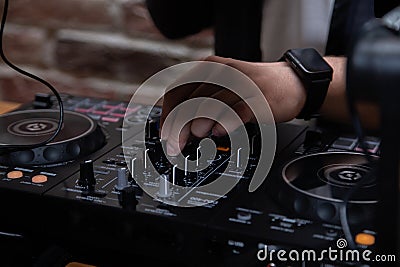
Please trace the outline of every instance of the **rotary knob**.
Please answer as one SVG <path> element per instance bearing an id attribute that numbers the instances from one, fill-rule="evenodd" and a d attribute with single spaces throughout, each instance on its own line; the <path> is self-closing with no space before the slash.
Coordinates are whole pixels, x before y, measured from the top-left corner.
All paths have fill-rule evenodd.
<path id="1" fill-rule="evenodd" d="M 125 167 L 120 167 L 122 168 L 118 168 L 117 175 L 117 184 L 115 185 L 115 189 L 119 191 L 121 191 L 126 188 L 129 187 L 128 176 L 127 172 L 127 168 Z"/>
<path id="2" fill-rule="evenodd" d="M 152 138 L 158 139 L 158 121 L 153 119 L 148 119 L 146 123 L 145 136 L 147 140 L 154 139 Z"/>
<path id="3" fill-rule="evenodd" d="M 136 206 L 138 202 L 136 199 L 136 195 L 135 190 L 133 187 L 126 187 L 120 191 L 120 195 L 119 193 L 118 198 L 120 204 L 124 209 L 128 210 L 132 210 L 132 211 L 136 209 Z"/>
<path id="4" fill-rule="evenodd" d="M 168 178 L 168 176 L 164 174 L 165 175 L 161 175 L 159 179 L 159 187 L 158 196 L 164 198 L 170 197 L 172 195 L 172 191 L 169 185 Z"/>
<path id="5" fill-rule="evenodd" d="M 80 164 L 80 177 L 77 184 L 85 189 L 85 191 L 91 192 L 95 192 L 95 188 L 96 180 L 94 176 L 93 165 L 93 161 L 91 160 L 86 160 Z"/>

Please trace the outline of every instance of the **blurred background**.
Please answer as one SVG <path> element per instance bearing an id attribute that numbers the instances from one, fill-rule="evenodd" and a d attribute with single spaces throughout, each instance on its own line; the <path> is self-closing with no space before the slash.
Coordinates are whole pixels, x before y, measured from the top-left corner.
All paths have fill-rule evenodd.
<path id="1" fill-rule="evenodd" d="M 188 38 L 172 41 L 163 37 L 154 26 L 143 0 L 10 0 L 4 39 L 4 51 L 9 60 L 21 68 L 47 80 L 61 92 L 119 100 L 128 100 L 140 84 L 158 71 L 175 64 L 200 59 L 213 53 L 213 38 L 212 29 L 206 30 Z M 36 92 L 50 92 L 45 86 L 12 70 L 1 61 L 0 66 L 0 100 L 23 103 L 32 100 Z M 162 86 L 153 90 L 163 90 Z M 4 3 L 0 3 L 1 11 Z"/>

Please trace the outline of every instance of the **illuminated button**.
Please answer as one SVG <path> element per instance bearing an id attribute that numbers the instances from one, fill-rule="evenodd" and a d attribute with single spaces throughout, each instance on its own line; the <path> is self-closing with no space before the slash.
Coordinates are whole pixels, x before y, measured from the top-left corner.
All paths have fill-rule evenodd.
<path id="1" fill-rule="evenodd" d="M 35 183 L 43 183 L 47 182 L 48 178 L 46 175 L 36 175 L 32 177 L 32 182 Z"/>
<path id="2" fill-rule="evenodd" d="M 120 118 L 112 117 L 102 117 L 102 121 L 111 122 L 116 123 L 114 122 L 118 122 Z"/>
<path id="3" fill-rule="evenodd" d="M 375 236 L 374 236 L 371 234 L 364 233 L 360 233 L 356 235 L 355 240 L 357 244 L 361 245 L 370 246 L 374 244 L 375 244 Z"/>
<path id="4" fill-rule="evenodd" d="M 368 151 L 369 152 L 374 154 L 375 153 L 378 151 L 380 143 L 379 142 L 367 141 L 365 142 L 366 148 Z M 357 151 L 362 152 L 363 150 L 362 146 L 361 145 L 360 143 L 355 149 Z"/>
<path id="5" fill-rule="evenodd" d="M 119 105 L 122 103 L 112 102 L 107 102 L 107 104 L 105 104 L 104 103 L 103 108 L 114 109 L 115 109 L 121 106 Z"/>
<path id="6" fill-rule="evenodd" d="M 116 112 L 114 112 L 110 114 L 111 116 L 123 118 L 125 115 L 125 111 L 121 111 L 121 113 L 118 113 L 118 111 Z"/>
<path id="7" fill-rule="evenodd" d="M 12 179 L 18 179 L 23 177 L 23 172 L 21 171 L 12 171 L 8 173 L 7 174 L 7 178 Z"/>
<path id="8" fill-rule="evenodd" d="M 110 108 L 103 106 L 99 107 L 97 107 L 93 110 L 91 112 L 95 114 L 104 115 L 108 114 L 111 110 Z"/>
<path id="9" fill-rule="evenodd" d="M 228 147 L 217 147 L 218 152 L 219 151 L 227 152 L 231 149 Z"/>
<path id="10" fill-rule="evenodd" d="M 76 110 L 74 111 L 81 113 L 88 113 L 92 110 L 93 106 L 89 104 L 82 104 L 84 105 L 80 105 L 74 109 Z"/>
<path id="11" fill-rule="evenodd" d="M 134 113 L 140 109 L 141 107 L 142 106 L 137 106 L 132 108 L 122 107 L 116 110 L 112 110 L 114 111 L 111 113 L 112 116 L 123 117 L 126 115 L 128 115 Z"/>

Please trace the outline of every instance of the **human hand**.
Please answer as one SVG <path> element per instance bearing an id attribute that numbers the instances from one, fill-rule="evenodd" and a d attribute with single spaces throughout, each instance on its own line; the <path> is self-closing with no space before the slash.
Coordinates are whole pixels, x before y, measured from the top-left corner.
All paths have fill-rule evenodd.
<path id="1" fill-rule="evenodd" d="M 224 70 L 213 73 L 208 69 L 201 67 L 187 74 L 191 76 L 202 75 L 204 79 L 199 82 L 180 85 L 168 91 L 164 96 L 163 107 L 161 119 L 161 138 L 167 141 L 167 154 L 176 156 L 184 147 L 190 136 L 202 138 L 207 136 L 211 133 L 216 136 L 222 136 L 234 130 L 243 123 L 256 121 L 254 109 L 264 109 L 269 107 L 260 107 L 260 98 L 264 98 L 264 105 L 269 106 L 276 122 L 282 122 L 290 120 L 297 116 L 304 104 L 306 95 L 301 83 L 290 67 L 285 62 L 263 63 L 253 63 L 226 58 L 211 56 L 204 61 L 219 63 L 237 70 L 243 73 L 259 87 L 258 92 L 244 90 L 240 97 L 230 90 L 215 84 L 201 82 L 215 75 L 224 75 Z M 201 98 L 201 103 L 189 109 L 179 110 L 179 104 Z M 231 113 L 226 111 L 230 108 L 237 114 L 241 122 L 234 118 Z M 226 105 L 215 105 L 216 101 L 219 101 Z M 173 113 L 171 117 L 166 122 L 166 118 Z M 255 103 L 250 108 L 249 103 Z M 211 116 L 218 119 L 210 119 Z M 186 118 L 192 118 L 189 122 Z"/>

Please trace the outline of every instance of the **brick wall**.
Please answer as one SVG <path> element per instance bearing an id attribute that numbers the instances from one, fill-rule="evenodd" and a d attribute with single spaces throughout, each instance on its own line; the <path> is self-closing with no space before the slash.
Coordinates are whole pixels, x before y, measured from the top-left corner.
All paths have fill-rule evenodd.
<path id="1" fill-rule="evenodd" d="M 165 39 L 154 27 L 143 0 L 10 0 L 4 39 L 4 51 L 10 61 L 40 77 L 46 79 L 60 91 L 83 95 L 99 96 L 115 99 L 127 99 L 143 81 L 160 70 L 177 63 L 195 60 L 212 54 L 213 37 L 211 29 L 181 40 L 173 41 Z M 48 92 L 46 87 L 9 69 L 6 65 L 0 63 L 0 99 L 23 102 L 31 100 L 36 92 Z"/>

